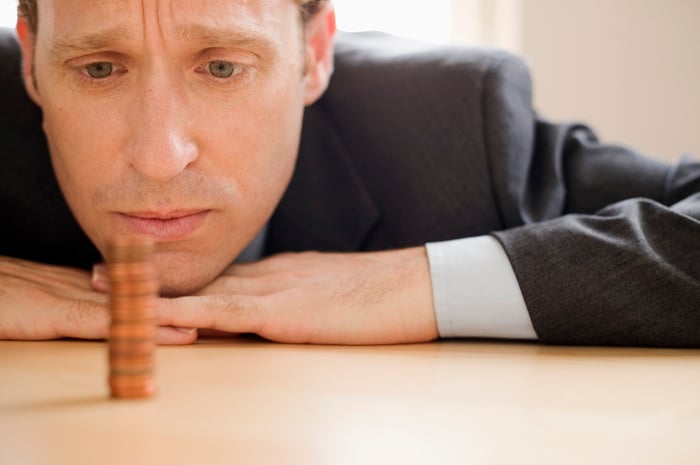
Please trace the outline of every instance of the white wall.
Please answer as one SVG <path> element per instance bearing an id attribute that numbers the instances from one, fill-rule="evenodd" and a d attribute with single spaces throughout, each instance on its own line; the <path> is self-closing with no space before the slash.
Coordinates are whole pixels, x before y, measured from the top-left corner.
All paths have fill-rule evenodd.
<path id="1" fill-rule="evenodd" d="M 463 44 L 478 44 L 495 46 L 519 53 L 521 48 L 522 36 L 522 0 L 452 0 L 451 37 L 451 42 Z"/>
<path id="2" fill-rule="evenodd" d="M 14 27 L 16 23 L 17 0 L 0 0 L 0 27 Z"/>
<path id="3" fill-rule="evenodd" d="M 540 112 L 555 119 L 581 119 L 593 126 L 604 140 L 630 145 L 653 156 L 673 160 L 683 153 L 691 153 L 700 158 L 700 0 L 521 0 L 521 41 L 519 49 L 530 64 L 534 77 L 536 106 Z"/>
<path id="4" fill-rule="evenodd" d="M 389 0 L 333 0 L 336 8 L 338 29 L 349 31 L 380 30 L 398 36 L 425 41 L 443 43 L 450 41 L 450 22 L 452 14 L 452 0 L 430 0 L 429 14 L 426 14 L 426 5 L 423 1 Z"/>

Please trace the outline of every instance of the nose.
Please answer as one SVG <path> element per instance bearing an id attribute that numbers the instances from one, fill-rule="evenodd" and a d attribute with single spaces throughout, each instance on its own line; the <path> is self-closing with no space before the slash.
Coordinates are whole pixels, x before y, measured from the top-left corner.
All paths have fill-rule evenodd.
<path id="1" fill-rule="evenodd" d="M 130 165 L 143 177 L 156 181 L 166 181 L 175 177 L 198 158 L 199 150 L 192 132 L 194 128 L 191 123 L 187 106 L 187 97 L 183 86 L 178 85 L 177 79 L 165 73 L 154 73 L 142 86 L 142 91 L 137 93 L 130 112 L 129 131 L 130 135 L 126 149 Z"/>

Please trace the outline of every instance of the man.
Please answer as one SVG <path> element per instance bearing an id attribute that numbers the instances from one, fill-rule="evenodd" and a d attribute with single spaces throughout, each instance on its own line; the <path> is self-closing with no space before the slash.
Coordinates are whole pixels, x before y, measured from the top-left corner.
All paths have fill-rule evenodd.
<path id="1" fill-rule="evenodd" d="M 114 234 L 147 233 L 158 241 L 157 261 L 163 296 L 158 305 L 161 343 L 193 343 L 199 329 L 228 333 L 250 332 L 281 342 L 368 344 L 430 341 L 439 337 L 493 337 L 557 343 L 700 347 L 700 165 L 687 159 L 672 168 L 619 149 L 599 145 L 588 129 L 534 121 L 523 93 L 499 100 L 499 93 L 485 110 L 487 120 L 504 107 L 509 133 L 485 134 L 493 159 L 469 159 L 467 154 L 452 154 L 445 166 L 411 152 L 400 164 L 379 158 L 346 161 L 324 140 L 321 151 L 303 142 L 297 162 L 302 122 L 315 119 L 312 105 L 325 93 L 332 72 L 335 25 L 332 4 L 319 0 L 213 0 L 200 2 L 123 0 L 96 3 L 86 0 L 24 0 L 17 29 L 23 56 L 23 79 L 30 98 L 41 107 L 44 131 L 56 179 L 76 221 L 101 253 Z M 107 328 L 106 293 L 109 287 L 99 266 L 92 277 L 63 259 L 57 266 L 6 257 L 0 265 L 0 337 L 8 339 L 103 338 Z M 62 252 L 2 253 L 49 262 Z M 388 188 L 381 174 L 384 166 L 403 174 Z M 491 73 L 505 80 L 522 71 L 516 66 Z M 346 253 L 274 254 L 294 250 L 334 250 Z M 256 259 L 273 254 L 259 261 L 230 264 L 244 251 Z M 18 226 L 19 214 L 11 226 L 21 235 L 38 229 Z M 358 176 L 329 176 L 344 171 L 330 165 L 343 165 Z M 427 204 L 441 215 L 431 224 Z M 463 180 L 452 173 L 466 166 Z M 91 255 L 83 244 L 75 254 Z M 503 150 L 508 140 L 519 150 Z M 354 192 L 349 201 L 337 192 Z"/>

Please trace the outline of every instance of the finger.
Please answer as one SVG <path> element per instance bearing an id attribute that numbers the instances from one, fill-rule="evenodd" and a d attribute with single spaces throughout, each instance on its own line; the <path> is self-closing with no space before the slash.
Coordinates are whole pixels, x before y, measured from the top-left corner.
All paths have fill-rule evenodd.
<path id="1" fill-rule="evenodd" d="M 236 333 L 220 331 L 215 330 L 211 329 L 201 329 L 197 330 L 199 337 L 216 338 L 228 338 L 239 337 L 241 333 Z"/>
<path id="2" fill-rule="evenodd" d="M 99 292 L 106 293 L 110 292 L 111 287 L 110 286 L 106 265 L 102 264 L 97 264 L 93 266 L 91 278 L 90 283 L 92 289 Z"/>
<path id="3" fill-rule="evenodd" d="M 106 339 L 109 329 L 109 312 L 104 308 L 91 302 L 81 301 L 74 303 L 64 309 L 64 320 L 58 334 L 62 337 L 71 337 L 83 339 Z M 158 327 L 156 334 L 156 340 L 158 344 L 167 345 L 182 345 L 191 344 L 196 341 L 198 336 L 196 328 Z"/>
<path id="4" fill-rule="evenodd" d="M 186 328 L 162 326 L 157 328 L 157 334 L 156 339 L 158 344 L 165 345 L 182 345 L 191 344 L 195 342 L 198 336 L 196 328 Z M 98 292 L 109 293 L 111 288 L 109 282 L 106 265 L 102 264 L 97 264 L 93 266 L 93 271 L 91 281 L 92 288 Z"/>
<path id="5" fill-rule="evenodd" d="M 110 320 L 109 311 L 102 305 L 87 301 L 74 301 L 62 309 L 63 317 L 57 332 L 60 337 L 71 337 L 83 339 L 106 339 Z M 157 327 L 156 340 L 158 344 L 167 345 L 182 345 L 191 344 L 196 341 L 198 336 L 196 328 L 166 327 Z"/>
<path id="6" fill-rule="evenodd" d="M 259 333 L 263 325 L 264 307 L 265 297 L 233 295 L 210 295 L 206 296 L 192 296 L 169 299 L 159 299 L 158 309 L 158 323 L 162 326 L 172 326 L 186 328 L 205 328 L 234 333 Z"/>
<path id="7" fill-rule="evenodd" d="M 186 345 L 194 343 L 198 337 L 198 332 L 196 328 L 181 328 L 166 326 L 160 326 L 157 331 L 156 338 L 158 344 L 163 345 Z"/>

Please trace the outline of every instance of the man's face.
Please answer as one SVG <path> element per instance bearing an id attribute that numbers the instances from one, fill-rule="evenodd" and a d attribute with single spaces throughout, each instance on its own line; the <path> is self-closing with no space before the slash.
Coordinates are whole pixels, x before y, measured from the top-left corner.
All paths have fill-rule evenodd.
<path id="1" fill-rule="evenodd" d="M 33 65 L 37 85 L 35 97 L 43 109 L 44 125 L 57 178 L 76 219 L 102 252 L 114 234 L 140 233 L 150 235 L 158 241 L 157 261 L 164 293 L 174 295 L 192 292 L 211 281 L 231 262 L 267 221 L 286 188 L 295 163 L 304 104 L 309 101 L 307 80 L 304 76 L 305 42 L 296 2 L 289 0 L 43 0 L 39 1 L 39 27 L 34 48 Z"/>

